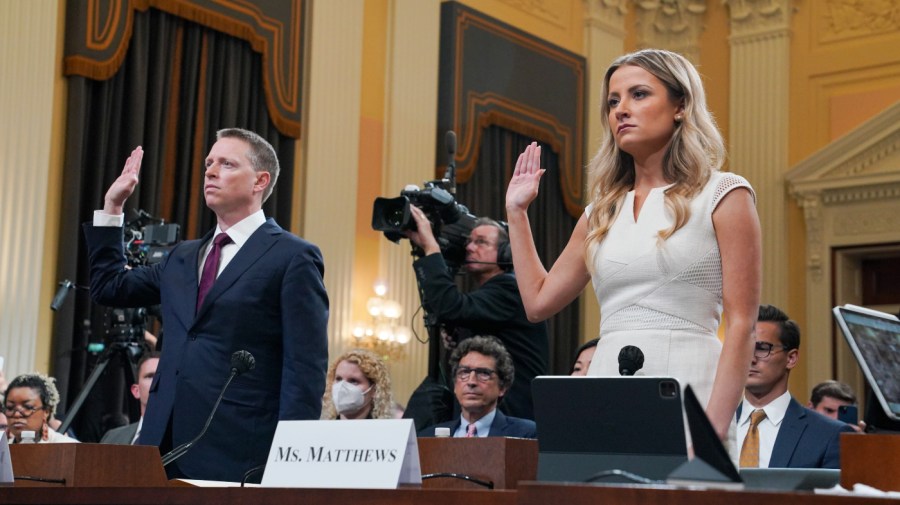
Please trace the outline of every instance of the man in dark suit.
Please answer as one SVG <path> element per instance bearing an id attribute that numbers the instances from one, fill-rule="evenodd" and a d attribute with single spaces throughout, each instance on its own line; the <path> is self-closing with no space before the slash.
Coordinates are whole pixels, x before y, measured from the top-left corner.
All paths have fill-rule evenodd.
<path id="1" fill-rule="evenodd" d="M 138 363 L 137 383 L 131 385 L 130 391 L 133 397 L 140 401 L 140 413 L 141 417 L 137 422 L 109 430 L 103 436 L 99 443 L 109 444 L 132 445 L 136 443 L 140 432 L 149 396 L 149 391 L 157 368 L 160 355 L 158 351 L 145 351 Z"/>
<path id="2" fill-rule="evenodd" d="M 798 326 L 782 310 L 770 305 L 761 305 L 758 317 L 754 355 L 745 389 L 744 401 L 737 411 L 737 440 L 743 440 L 740 461 L 742 467 L 840 468 L 840 433 L 853 431 L 848 425 L 825 417 L 805 408 L 788 393 L 789 374 L 799 361 L 800 332 Z"/>
<path id="3" fill-rule="evenodd" d="M 273 146 L 255 133 L 239 129 L 221 130 L 205 161 L 204 193 L 206 204 L 217 215 L 217 227 L 202 239 L 179 243 L 162 262 L 149 267 L 127 269 L 122 244 L 123 205 L 136 186 L 143 154 L 140 146 L 133 151 L 122 172 L 106 194 L 103 210 L 95 212 L 93 225 L 85 224 L 91 269 L 91 295 L 98 304 L 121 306 L 146 306 L 161 304 L 166 336 L 156 376 L 152 384 L 139 443 L 159 446 L 163 453 L 194 438 L 201 430 L 231 369 L 230 358 L 235 351 L 248 350 L 256 359 L 256 368 L 239 376 L 231 383 L 205 436 L 185 455 L 166 468 L 170 477 L 238 481 L 247 470 L 265 463 L 278 420 L 311 420 L 319 418 L 327 363 L 327 335 L 328 301 L 323 282 L 323 260 L 318 248 L 284 230 L 263 215 L 262 204 L 271 192 L 280 170 Z"/>
<path id="4" fill-rule="evenodd" d="M 500 341 L 493 337 L 478 337 L 463 340 L 450 356 L 450 364 L 455 379 L 454 392 L 461 408 L 460 419 L 439 424 L 421 431 L 418 436 L 435 436 L 435 428 L 449 428 L 452 437 L 504 437 L 536 438 L 536 426 L 533 421 L 505 415 L 497 409 L 498 400 L 508 391 L 514 380 L 514 367 L 512 359 Z"/>

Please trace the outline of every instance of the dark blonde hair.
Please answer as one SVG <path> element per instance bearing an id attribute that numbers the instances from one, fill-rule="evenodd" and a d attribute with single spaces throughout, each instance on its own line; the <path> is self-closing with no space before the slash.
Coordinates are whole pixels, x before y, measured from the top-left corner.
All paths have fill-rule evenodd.
<path id="1" fill-rule="evenodd" d="M 332 390 L 337 366 L 344 361 L 357 365 L 368 380 L 372 383 L 374 390 L 371 415 L 372 419 L 393 419 L 392 405 L 393 403 L 391 378 L 386 364 L 379 356 L 370 351 L 362 349 L 353 349 L 343 353 L 334 360 L 328 370 L 326 378 L 326 386 L 323 399 L 321 419 L 326 420 L 335 419 L 339 416 L 332 400 Z"/>
<path id="2" fill-rule="evenodd" d="M 585 244 L 585 257 L 591 269 L 591 248 L 605 237 L 621 209 L 626 193 L 632 189 L 635 181 L 634 161 L 631 155 L 619 149 L 609 123 L 609 82 L 614 72 L 623 66 L 634 66 L 642 68 L 656 77 L 665 85 L 670 99 L 683 105 L 683 119 L 678 121 L 663 160 L 663 176 L 674 185 L 665 191 L 665 204 L 675 217 L 673 227 L 658 232 L 660 240 L 666 240 L 690 219 L 690 200 L 700 192 L 714 171 L 719 170 L 724 162 L 725 156 L 724 142 L 713 117 L 707 108 L 705 94 L 700 76 L 692 64 L 678 53 L 657 49 L 646 49 L 625 55 L 614 61 L 607 71 L 602 86 L 601 122 L 604 132 L 601 146 L 589 165 L 589 185 L 592 207 L 588 217 L 589 231 Z"/>

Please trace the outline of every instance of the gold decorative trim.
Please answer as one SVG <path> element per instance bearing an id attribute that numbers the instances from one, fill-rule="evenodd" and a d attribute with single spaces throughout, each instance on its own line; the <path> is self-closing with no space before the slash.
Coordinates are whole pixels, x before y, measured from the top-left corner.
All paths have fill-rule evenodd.
<path id="1" fill-rule="evenodd" d="M 263 68 L 263 87 L 268 110 L 277 129 L 286 135 L 299 139 L 301 129 L 302 45 L 302 29 L 303 0 L 290 0 L 276 5 L 287 13 L 283 20 L 265 13 L 259 0 L 131 0 L 89 0 L 83 4 L 73 3 L 70 7 L 80 14 L 79 5 L 83 11 L 82 16 L 70 15 L 70 23 L 81 25 L 67 27 L 73 34 L 67 42 L 67 54 L 64 61 L 65 75 L 79 75 L 96 80 L 110 79 L 122 65 L 129 46 L 133 28 L 134 10 L 146 12 L 150 7 L 247 41 L 255 51 L 262 54 Z"/>
<path id="2" fill-rule="evenodd" d="M 636 2 L 638 33 L 638 47 L 659 47 L 677 51 L 696 64 L 699 63 L 699 37 L 704 28 L 703 17 L 707 11 L 706 0 L 641 0 Z"/>
<path id="3" fill-rule="evenodd" d="M 791 0 L 724 0 L 724 3 L 728 6 L 731 20 L 732 40 L 739 40 L 743 37 L 753 36 L 775 30 L 790 30 L 790 18 L 792 11 Z"/>
<path id="4" fill-rule="evenodd" d="M 900 0 L 865 1 L 853 0 L 829 0 L 817 4 L 818 23 L 821 28 L 820 42 L 828 43 L 857 38 L 876 36 L 884 34 L 896 33 L 900 28 Z"/>

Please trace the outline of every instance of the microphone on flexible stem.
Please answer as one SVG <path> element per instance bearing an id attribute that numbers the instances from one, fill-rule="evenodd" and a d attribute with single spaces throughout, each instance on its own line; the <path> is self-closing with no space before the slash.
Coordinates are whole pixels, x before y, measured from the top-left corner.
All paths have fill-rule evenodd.
<path id="1" fill-rule="evenodd" d="M 455 170 L 456 168 L 455 157 L 457 146 L 457 140 L 455 132 L 451 130 L 448 130 L 445 135 L 445 144 L 448 154 L 448 161 L 447 168 L 444 179 L 448 181 L 449 183 L 448 191 L 452 194 L 456 194 Z"/>
<path id="2" fill-rule="evenodd" d="M 621 376 L 632 376 L 644 365 L 644 354 L 638 347 L 631 345 L 627 345 L 622 348 L 618 356 L 619 372 Z"/>
<path id="3" fill-rule="evenodd" d="M 73 289 L 77 286 L 66 278 L 63 281 L 59 283 L 59 287 L 51 303 L 51 310 L 56 311 L 61 307 L 65 300 L 68 294 L 69 290 Z"/>
<path id="4" fill-rule="evenodd" d="M 228 386 L 234 378 L 241 374 L 251 370 L 255 367 L 255 359 L 252 354 L 245 350 L 240 350 L 233 353 L 231 357 L 231 372 L 222 389 L 208 417 L 204 426 L 198 435 L 191 440 L 171 450 L 162 457 L 162 463 L 164 467 L 168 465 L 182 456 L 191 449 L 196 442 L 205 434 L 214 416 Z"/>

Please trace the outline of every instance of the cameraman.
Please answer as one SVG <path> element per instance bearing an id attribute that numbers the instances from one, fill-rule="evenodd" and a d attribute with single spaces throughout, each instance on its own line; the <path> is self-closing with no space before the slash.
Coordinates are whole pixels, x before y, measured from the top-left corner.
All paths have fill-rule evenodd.
<path id="1" fill-rule="evenodd" d="M 421 209 L 412 205 L 410 209 L 418 229 L 406 232 L 408 238 L 424 251 L 424 256 L 414 262 L 413 266 L 420 285 L 423 308 L 437 318 L 438 322 L 447 328 L 447 333 L 454 339 L 453 346 L 459 340 L 478 335 L 493 335 L 500 339 L 511 355 L 516 369 L 516 379 L 499 408 L 507 415 L 534 420 L 531 394 L 531 381 L 535 376 L 548 373 L 548 339 L 546 323 L 530 323 L 527 319 L 512 267 L 507 233 L 498 222 L 487 218 L 478 218 L 466 244 L 465 271 L 472 276 L 479 288 L 469 293 L 463 293 L 458 289 L 441 253 L 440 247 L 433 233 L 431 223 Z"/>

